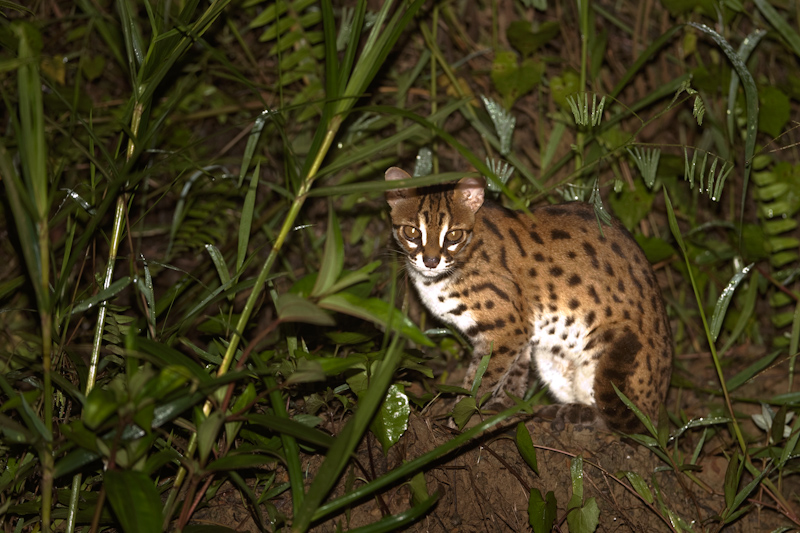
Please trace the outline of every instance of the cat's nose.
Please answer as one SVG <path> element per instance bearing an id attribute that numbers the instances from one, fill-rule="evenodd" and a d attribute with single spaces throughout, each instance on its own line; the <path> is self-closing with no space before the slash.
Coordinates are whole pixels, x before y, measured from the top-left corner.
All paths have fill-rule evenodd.
<path id="1" fill-rule="evenodd" d="M 435 268 L 438 264 L 440 260 L 440 258 L 435 256 L 431 257 L 423 257 L 423 262 L 426 267 L 431 269 Z"/>

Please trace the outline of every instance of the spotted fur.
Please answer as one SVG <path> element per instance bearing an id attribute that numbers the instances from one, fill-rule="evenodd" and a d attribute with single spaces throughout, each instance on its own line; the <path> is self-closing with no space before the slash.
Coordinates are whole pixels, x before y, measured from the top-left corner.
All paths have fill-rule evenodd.
<path id="1" fill-rule="evenodd" d="M 424 305 L 439 319 L 462 332 L 472 343 L 475 351 L 464 384 L 470 386 L 482 355 L 493 354 L 478 393 L 492 395 L 488 405 L 497 408 L 512 403 L 504 391 L 521 398 L 528 389 L 532 364 L 556 401 L 567 405 L 563 412 L 568 420 L 586 421 L 579 405 L 593 407 L 607 426 L 627 433 L 641 429 L 638 420 L 619 399 L 611 386 L 612 382 L 649 416 L 655 417 L 667 391 L 672 362 L 672 344 L 669 324 L 652 268 L 631 235 L 616 221 L 601 229 L 591 206 L 579 202 L 534 209 L 530 214 L 511 211 L 484 199 L 484 181 L 467 177 L 456 184 L 415 189 L 400 189 L 387 192 L 395 239 L 406 254 L 409 275 Z M 386 180 L 410 179 L 407 173 L 393 166 L 386 173 Z"/>

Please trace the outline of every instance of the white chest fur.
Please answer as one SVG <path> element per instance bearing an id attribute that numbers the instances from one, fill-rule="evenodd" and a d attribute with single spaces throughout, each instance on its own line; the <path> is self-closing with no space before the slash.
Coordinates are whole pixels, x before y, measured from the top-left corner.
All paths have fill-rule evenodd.
<path id="1" fill-rule="evenodd" d="M 581 318 L 570 322 L 564 316 L 553 314 L 535 317 L 532 321 L 533 334 L 523 352 L 529 352 L 534 361 L 540 377 L 556 400 L 563 403 L 578 403 L 594 405 L 594 381 L 597 364 L 595 357 L 596 350 L 585 350 L 589 332 Z M 447 296 L 453 291 L 451 277 L 435 281 L 416 273 L 412 267 L 409 272 L 422 302 L 431 313 L 463 333 L 477 324 L 475 318 L 469 310 L 454 314 L 450 312 L 461 304 L 461 300 Z M 527 353 L 521 355 L 526 359 Z"/>
<path id="2" fill-rule="evenodd" d="M 569 324 L 566 317 L 558 315 L 544 315 L 536 318 L 533 322 L 534 335 L 531 340 L 532 354 L 542 381 L 547 384 L 550 392 L 561 403 L 580 403 L 594 405 L 594 381 L 597 365 L 595 354 L 596 350 L 586 350 L 587 336 L 589 332 L 580 318 Z"/>
<path id="3" fill-rule="evenodd" d="M 452 279 L 446 277 L 438 281 L 434 281 L 419 274 L 410 268 L 411 278 L 424 305 L 433 315 L 449 324 L 463 333 L 477 324 L 470 311 L 466 310 L 456 315 L 450 312 L 461 304 L 460 300 L 446 296 L 451 292 Z"/>

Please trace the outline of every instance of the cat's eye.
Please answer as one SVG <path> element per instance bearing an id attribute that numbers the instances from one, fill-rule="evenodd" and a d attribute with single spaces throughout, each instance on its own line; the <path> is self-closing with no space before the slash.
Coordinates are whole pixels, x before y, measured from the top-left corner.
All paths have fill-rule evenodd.
<path id="1" fill-rule="evenodd" d="M 410 226 L 404 226 L 402 230 L 404 237 L 410 240 L 415 240 L 421 238 L 421 232 L 417 228 Z"/>
<path id="2" fill-rule="evenodd" d="M 453 230 L 448 232 L 445 236 L 445 241 L 452 243 L 457 243 L 461 241 L 464 237 L 464 230 Z"/>

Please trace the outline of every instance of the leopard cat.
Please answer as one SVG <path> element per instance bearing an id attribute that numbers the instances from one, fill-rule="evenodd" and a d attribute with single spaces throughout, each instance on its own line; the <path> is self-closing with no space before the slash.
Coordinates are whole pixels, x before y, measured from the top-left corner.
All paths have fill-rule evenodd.
<path id="1" fill-rule="evenodd" d="M 521 399 L 530 385 L 532 364 L 558 405 L 554 414 L 560 421 L 608 428 L 627 433 L 639 431 L 642 426 L 635 414 L 621 401 L 612 386 L 612 382 L 649 417 L 656 417 L 669 385 L 673 353 L 670 326 L 654 272 L 638 244 L 617 220 L 601 227 L 592 206 L 579 202 L 535 208 L 529 213 L 513 211 L 485 199 L 483 179 L 464 178 L 454 184 L 390 190 L 385 195 L 391 210 L 393 235 L 405 255 L 408 275 L 423 304 L 436 318 L 460 331 L 475 348 L 463 385 L 470 387 L 482 356 L 492 354 L 477 396 L 491 395 L 485 406 L 492 410 L 514 404 L 508 393 Z M 386 171 L 386 181 L 411 179 L 406 172 L 393 166 Z"/>

